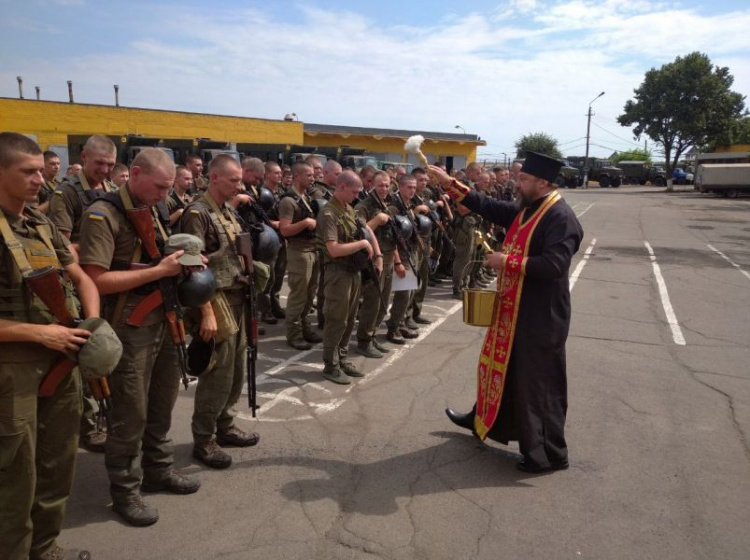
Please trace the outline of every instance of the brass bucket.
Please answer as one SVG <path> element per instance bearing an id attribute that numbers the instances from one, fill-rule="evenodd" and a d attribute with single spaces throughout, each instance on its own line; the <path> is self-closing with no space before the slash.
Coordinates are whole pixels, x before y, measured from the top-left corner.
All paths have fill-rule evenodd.
<path id="1" fill-rule="evenodd" d="M 496 300 L 498 296 L 497 290 L 464 288 L 463 291 L 463 322 L 468 325 L 483 327 L 489 327 L 492 323 L 493 313 Z M 482 261 L 472 260 L 464 268 L 464 273 L 469 266 Z"/>
<path id="2" fill-rule="evenodd" d="M 463 323 L 473 326 L 486 327 L 491 327 L 494 308 L 498 293 L 496 290 L 473 289 L 463 289 Z"/>

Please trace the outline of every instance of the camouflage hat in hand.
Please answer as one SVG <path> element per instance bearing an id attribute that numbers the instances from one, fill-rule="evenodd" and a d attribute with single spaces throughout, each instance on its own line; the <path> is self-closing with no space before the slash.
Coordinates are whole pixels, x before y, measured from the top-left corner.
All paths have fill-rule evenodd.
<path id="1" fill-rule="evenodd" d="M 107 321 L 102 318 L 97 317 L 85 319 L 78 327 L 92 332 L 90 336 L 79 352 L 70 356 L 78 362 L 78 367 L 83 379 L 90 379 L 104 377 L 110 375 L 119 362 L 123 351 L 122 343 Z"/>
<path id="2" fill-rule="evenodd" d="M 203 261 L 201 257 L 201 253 L 204 248 L 204 243 L 201 239 L 194 235 L 181 233 L 170 236 L 167 241 L 165 247 L 165 255 L 169 255 L 179 250 L 184 250 L 184 254 L 177 260 L 184 266 L 203 266 Z"/>

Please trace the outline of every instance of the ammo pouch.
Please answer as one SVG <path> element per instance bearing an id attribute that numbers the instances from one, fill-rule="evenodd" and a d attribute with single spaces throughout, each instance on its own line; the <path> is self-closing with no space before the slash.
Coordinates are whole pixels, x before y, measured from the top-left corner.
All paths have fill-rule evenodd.
<path id="1" fill-rule="evenodd" d="M 239 331 L 239 327 L 233 316 L 232 310 L 223 292 L 219 289 L 214 295 L 210 302 L 217 324 L 217 332 L 214 338 L 217 344 L 223 342 L 234 336 Z"/>

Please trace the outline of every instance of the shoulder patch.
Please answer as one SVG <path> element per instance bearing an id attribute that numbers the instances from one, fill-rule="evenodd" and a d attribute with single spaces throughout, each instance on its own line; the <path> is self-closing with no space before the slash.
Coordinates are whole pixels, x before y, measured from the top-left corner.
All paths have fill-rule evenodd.
<path id="1" fill-rule="evenodd" d="M 200 213 L 200 211 L 198 210 L 192 209 L 194 210 L 190 210 L 191 215 L 192 214 L 199 215 Z"/>
<path id="2" fill-rule="evenodd" d="M 104 212 L 90 211 L 88 216 L 90 220 L 100 221 L 104 220 L 105 216 Z"/>
<path id="3" fill-rule="evenodd" d="M 62 196 L 63 194 L 63 193 L 59 188 L 54 191 L 54 194 Z"/>

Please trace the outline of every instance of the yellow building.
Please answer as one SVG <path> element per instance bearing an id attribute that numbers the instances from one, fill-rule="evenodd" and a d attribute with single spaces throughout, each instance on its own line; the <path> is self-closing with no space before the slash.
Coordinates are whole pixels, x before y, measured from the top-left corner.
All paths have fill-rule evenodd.
<path id="1" fill-rule="evenodd" d="M 121 148 L 121 160 L 125 149 L 132 142 L 150 142 L 173 149 L 176 161 L 181 163 L 188 152 L 196 152 L 205 139 L 227 144 L 226 149 L 267 159 L 287 160 L 291 153 L 318 152 L 333 158 L 348 150 L 341 148 L 358 149 L 383 161 L 418 163 L 414 157 L 403 152 L 404 141 L 411 135 L 422 134 L 427 138 L 422 148 L 430 161 L 440 161 L 451 167 L 462 167 L 476 159 L 476 147 L 486 143 L 474 135 L 308 124 L 291 120 L 276 120 L 76 103 L 0 98 L 0 130 L 20 132 L 34 138 L 44 150 L 53 150 L 61 156 L 63 169 L 70 163 L 79 162 L 80 151 L 86 138 L 93 134 L 109 135 Z"/>

